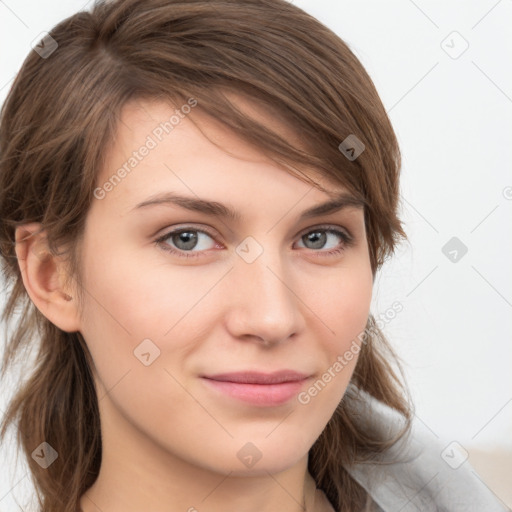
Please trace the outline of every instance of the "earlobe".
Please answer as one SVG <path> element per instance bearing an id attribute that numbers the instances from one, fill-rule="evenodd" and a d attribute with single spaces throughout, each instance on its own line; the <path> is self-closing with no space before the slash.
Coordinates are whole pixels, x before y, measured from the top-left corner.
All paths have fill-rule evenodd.
<path id="1" fill-rule="evenodd" d="M 62 330 L 68 332 L 77 332 L 80 327 L 79 317 L 75 293 L 68 289 L 66 285 L 64 261 L 50 251 L 45 233 L 40 223 L 31 223 L 17 227 L 15 235 L 16 253 L 25 288 L 32 302 L 45 317 Z"/>

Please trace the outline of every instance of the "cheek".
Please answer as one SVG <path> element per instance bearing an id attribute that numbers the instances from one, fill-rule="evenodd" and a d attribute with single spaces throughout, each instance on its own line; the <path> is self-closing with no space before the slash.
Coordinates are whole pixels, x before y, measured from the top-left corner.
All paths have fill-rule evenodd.
<path id="1" fill-rule="evenodd" d="M 226 273 L 226 266 L 184 267 L 158 262 L 143 265 L 119 254 L 102 260 L 92 258 L 87 261 L 88 281 L 87 307 L 83 333 L 92 356 L 100 397 L 108 393 L 111 400 L 102 402 L 104 408 L 115 403 L 115 409 L 142 429 L 157 436 L 159 431 L 150 425 L 162 425 L 162 435 L 166 437 L 171 423 L 173 434 L 178 438 L 188 439 L 194 429 L 208 429 L 216 432 L 219 426 L 191 397 L 185 390 L 189 385 L 188 374 L 190 363 L 212 335 L 212 328 L 217 325 L 223 297 L 219 282 Z M 117 413 L 113 410 L 105 415 L 112 415 Z M 225 362 L 219 361 L 219 367 Z"/>
<path id="2" fill-rule="evenodd" d="M 314 428 L 320 418 L 326 423 L 343 397 L 357 363 L 361 348 L 361 343 L 366 327 L 371 305 L 373 278 L 368 260 L 361 258 L 359 263 L 349 264 L 332 275 L 330 279 L 322 279 L 322 289 L 311 295 L 309 306 L 313 311 L 318 312 L 317 327 L 311 329 L 324 334 L 316 337 L 321 345 L 322 362 L 317 379 L 298 397 L 298 402 L 311 412 L 304 419 L 309 428 Z"/>
<path id="3" fill-rule="evenodd" d="M 92 253 L 84 254 L 84 280 L 86 300 L 82 333 L 90 350 L 95 367 L 95 375 L 99 388 L 100 405 L 104 416 L 113 417 L 120 412 L 143 430 L 152 431 L 152 425 L 161 425 L 164 435 L 172 422 L 173 435 L 186 440 L 195 429 L 218 429 L 218 424 L 203 411 L 184 389 L 183 362 L 187 354 L 197 346 L 196 342 L 207 337 L 204 327 L 207 323 L 206 308 L 208 293 L 223 274 L 223 270 L 206 272 L 199 267 L 178 267 L 159 262 L 154 265 L 137 263 L 136 259 L 125 255 L 130 251 L 101 253 L 96 254 L 104 254 L 102 258 L 91 257 Z M 107 393 L 110 400 L 100 400 Z M 177 416 L 185 421 L 176 421 Z M 197 422 L 192 421 L 197 414 Z"/>
<path id="4" fill-rule="evenodd" d="M 319 316 L 328 329 L 330 335 L 324 337 L 331 359 L 347 350 L 350 346 L 352 341 L 365 330 L 370 310 L 372 296 L 373 280 L 369 265 L 360 264 L 345 268 L 331 278 L 323 281 L 323 289 L 321 293 L 317 292 L 313 297 L 315 311 L 319 311 Z"/>
<path id="5" fill-rule="evenodd" d="M 190 267 L 166 264 L 164 258 L 155 258 L 149 261 L 141 261 L 128 250 L 110 250 L 98 253 L 103 257 L 92 257 L 92 251 L 84 258 L 86 297 L 86 323 L 94 328 L 101 327 L 102 332 L 118 333 L 120 339 L 129 339 L 132 346 L 147 338 L 161 340 L 172 333 L 196 306 L 208 293 L 223 272 L 199 266 Z"/>

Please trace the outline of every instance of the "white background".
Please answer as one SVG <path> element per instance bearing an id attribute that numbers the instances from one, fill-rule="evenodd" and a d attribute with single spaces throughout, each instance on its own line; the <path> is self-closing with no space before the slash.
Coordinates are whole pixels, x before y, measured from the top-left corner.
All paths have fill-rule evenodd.
<path id="1" fill-rule="evenodd" d="M 295 4 L 317 17 L 349 44 L 372 78 L 395 128 L 403 154 L 402 189 L 402 216 L 409 239 L 381 271 L 374 290 L 373 313 L 377 316 L 398 299 L 405 309 L 386 325 L 385 331 L 406 364 L 407 377 L 416 405 L 418 418 L 442 439 L 458 441 L 464 448 L 501 452 L 512 449 L 512 134 L 512 1 L 377 1 L 294 0 Z M 4 0 L 0 2 L 0 103 L 4 100 L 14 78 L 34 39 L 64 18 L 85 7 L 85 0 L 52 1 Z M 12 464 L 0 466 L 0 512 L 18 510 L 11 495 L 22 499 L 26 480 L 23 470 L 15 475 Z M 456 263 L 441 252 L 444 245 L 455 236 L 469 249 Z M 2 389 L 0 407 L 4 406 L 10 390 Z M 466 39 L 468 49 L 455 59 Z M 12 494 L 8 492 L 21 479 Z"/>

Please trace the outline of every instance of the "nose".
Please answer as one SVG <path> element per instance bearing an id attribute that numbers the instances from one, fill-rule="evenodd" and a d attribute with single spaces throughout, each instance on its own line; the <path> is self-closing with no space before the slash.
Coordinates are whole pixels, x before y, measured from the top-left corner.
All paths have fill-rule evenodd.
<path id="1" fill-rule="evenodd" d="M 305 321 L 302 313 L 303 303 L 300 298 L 300 293 L 291 277 L 290 268 L 283 264 L 279 255 L 271 255 L 269 250 L 265 250 L 256 261 L 249 263 L 240 258 L 235 261 L 235 267 L 230 274 L 231 287 L 229 295 L 228 308 L 226 315 L 226 326 L 231 335 L 239 339 L 254 340 L 265 345 L 272 345 L 283 342 L 303 331 Z"/>

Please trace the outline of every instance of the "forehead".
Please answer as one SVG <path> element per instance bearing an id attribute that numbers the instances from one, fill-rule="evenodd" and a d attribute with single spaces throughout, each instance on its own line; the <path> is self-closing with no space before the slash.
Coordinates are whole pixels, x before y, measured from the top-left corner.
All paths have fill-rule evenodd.
<path id="1" fill-rule="evenodd" d="M 203 113 L 199 107 L 154 100 L 140 99 L 126 104 L 122 110 L 114 143 L 108 152 L 104 167 L 99 175 L 98 184 L 108 187 L 108 202 L 121 201 L 127 207 L 134 202 L 158 191 L 178 190 L 203 197 L 217 195 L 244 197 L 251 202 L 255 193 L 265 185 L 266 193 L 270 194 L 270 188 L 281 194 L 288 192 L 298 198 L 307 193 L 312 198 L 325 199 L 330 193 L 347 192 L 342 186 L 313 169 L 298 168 L 300 172 L 315 180 L 324 192 L 288 172 L 267 157 L 257 148 L 249 144 L 218 121 Z M 290 127 L 245 99 L 232 96 L 230 100 L 250 116 L 286 137 L 292 145 L 304 149 L 301 138 Z"/>
<path id="2" fill-rule="evenodd" d="M 118 118 L 118 127 L 117 140 L 122 139 L 125 144 L 135 147 L 149 135 L 158 142 L 170 142 L 184 131 L 189 132 L 194 131 L 195 143 L 206 143 L 206 139 L 200 142 L 197 138 L 199 134 L 193 125 L 194 122 L 208 137 L 234 154 L 249 160 L 259 161 L 263 159 L 261 149 L 248 144 L 245 140 L 239 137 L 224 124 L 208 115 L 203 111 L 200 104 L 192 98 L 178 102 L 165 101 L 157 98 L 135 98 L 124 105 Z M 292 146 L 307 152 L 309 148 L 306 142 L 306 137 L 296 128 L 270 112 L 270 107 L 257 99 L 246 95 L 241 92 L 223 91 L 223 95 L 238 109 L 246 115 L 284 137 Z M 322 174 L 315 169 L 309 168 L 303 171 L 322 179 Z M 180 148 L 174 147 L 175 152 Z"/>

